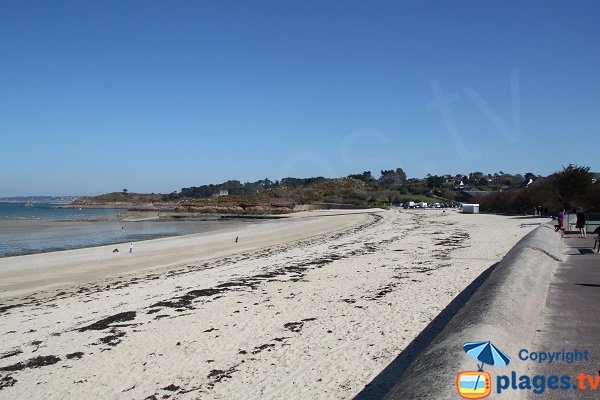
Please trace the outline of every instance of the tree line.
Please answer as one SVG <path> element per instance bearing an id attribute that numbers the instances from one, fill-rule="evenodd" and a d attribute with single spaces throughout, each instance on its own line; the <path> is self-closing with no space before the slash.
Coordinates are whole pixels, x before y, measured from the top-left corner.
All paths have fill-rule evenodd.
<path id="1" fill-rule="evenodd" d="M 547 210 L 565 209 L 570 210 L 581 208 L 587 211 L 600 212 L 600 184 L 597 179 L 597 174 L 592 173 L 589 167 L 570 164 L 545 178 L 541 178 L 522 188 L 492 192 L 475 196 L 473 202 L 479 203 L 482 211 L 495 212 L 505 212 L 516 213 L 541 207 Z"/>
<path id="2" fill-rule="evenodd" d="M 178 192 L 173 192 L 164 196 L 164 200 L 174 200 L 182 198 L 209 198 L 223 191 L 227 191 L 229 195 L 236 196 L 252 195 L 279 189 L 293 190 L 322 187 L 328 183 L 332 183 L 343 179 L 361 182 L 363 192 L 385 191 L 389 201 L 400 199 L 402 195 L 414 195 L 433 196 L 460 201 L 469 198 L 464 194 L 464 190 L 485 190 L 490 191 L 521 187 L 543 177 L 530 173 L 513 175 L 500 171 L 492 174 L 480 172 L 472 172 L 468 174 L 444 175 L 428 175 L 424 178 L 407 178 L 405 171 L 401 168 L 382 170 L 376 178 L 370 170 L 340 178 L 330 178 L 320 177 L 300 178 L 289 177 L 273 181 L 267 178 L 253 182 L 247 182 L 243 183 L 238 180 L 231 180 L 218 184 L 210 184 L 183 188 Z M 364 198 L 369 197 L 359 193 L 358 197 Z M 352 190 L 357 191 L 353 186 Z"/>

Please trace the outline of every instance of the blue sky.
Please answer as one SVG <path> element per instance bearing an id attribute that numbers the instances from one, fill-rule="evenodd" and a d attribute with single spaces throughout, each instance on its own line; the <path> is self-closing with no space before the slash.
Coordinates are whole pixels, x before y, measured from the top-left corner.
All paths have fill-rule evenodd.
<path id="1" fill-rule="evenodd" d="M 548 174 L 572 162 L 600 171 L 598 139 L 600 132 L 600 23 L 599 1 L 169 1 L 36 2 L 0 1 L 0 196 L 44 194 L 96 194 L 124 189 L 139 192 L 169 192 L 185 187 L 236 179 L 250 181 L 265 178 L 330 176 L 402 167 L 410 177 L 475 171 Z"/>

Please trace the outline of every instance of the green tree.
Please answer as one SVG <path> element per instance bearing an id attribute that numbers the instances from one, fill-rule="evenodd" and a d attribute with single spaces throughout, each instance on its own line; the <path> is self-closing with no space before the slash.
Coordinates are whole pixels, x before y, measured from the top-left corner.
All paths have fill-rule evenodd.
<path id="1" fill-rule="evenodd" d="M 446 180 L 442 177 L 435 175 L 428 175 L 426 179 L 426 184 L 428 188 L 432 190 L 435 189 L 440 188 L 445 181 Z"/>
<path id="2" fill-rule="evenodd" d="M 350 178 L 357 179 L 362 181 L 368 184 L 376 182 L 371 173 L 371 171 L 365 171 L 361 174 L 354 174 L 347 176 Z"/>
<path id="3" fill-rule="evenodd" d="M 406 173 L 400 167 L 395 170 L 381 170 L 381 174 L 379 180 L 378 180 L 381 185 L 387 188 L 396 189 L 403 185 L 406 181 Z"/>
<path id="4" fill-rule="evenodd" d="M 552 174 L 549 178 L 558 200 L 562 203 L 564 207 L 569 209 L 573 207 L 586 205 L 591 196 L 593 181 L 593 177 L 589 167 L 579 166 L 570 163 L 567 167 L 563 167 L 563 171 Z"/>
<path id="5" fill-rule="evenodd" d="M 471 185 L 475 185 L 479 184 L 480 181 L 484 174 L 481 172 L 471 172 L 469 175 L 468 181 Z"/>

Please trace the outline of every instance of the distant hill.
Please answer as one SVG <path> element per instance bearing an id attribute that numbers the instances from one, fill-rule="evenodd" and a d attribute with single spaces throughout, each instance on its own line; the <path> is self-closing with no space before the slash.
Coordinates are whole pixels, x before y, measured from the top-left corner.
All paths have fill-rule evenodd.
<path id="1" fill-rule="evenodd" d="M 85 204 L 92 203 L 96 204 L 103 203 L 147 203 L 162 202 L 164 195 L 162 194 L 147 194 L 123 192 L 114 192 L 95 196 L 81 196 L 73 200 L 73 204 Z"/>
<path id="2" fill-rule="evenodd" d="M 496 173 L 472 172 L 468 174 L 444 175 L 428 175 L 424 178 L 408 178 L 401 168 L 380 171 L 380 175 L 376 177 L 369 171 L 338 178 L 315 177 L 303 178 L 288 177 L 273 181 L 267 178 L 253 182 L 243 182 L 236 180 L 229 180 L 222 183 L 188 187 L 166 194 L 156 194 L 132 193 L 124 189 L 120 192 L 114 192 L 96 196 L 82 196 L 74 199 L 70 207 L 116 207 L 144 211 L 186 211 L 204 213 L 274 213 L 289 212 L 295 209 L 330 207 L 357 208 L 379 207 L 411 201 L 437 203 L 467 202 L 473 200 L 473 196 L 479 197 L 530 187 L 534 189 L 544 184 L 545 178 L 530 172 L 514 175 L 500 171 Z"/>
<path id="3" fill-rule="evenodd" d="M 29 203 L 27 202 L 36 203 L 70 203 L 78 197 L 76 196 L 17 196 L 13 197 L 0 197 L 0 202 L 7 203 Z"/>
<path id="4" fill-rule="evenodd" d="M 77 207 L 121 207 L 136 211 L 183 211 L 207 213 L 273 214 L 291 212 L 298 206 L 310 206 L 314 208 L 362 208 L 377 207 L 409 201 L 442 202 L 445 198 L 432 194 L 426 194 L 429 190 L 423 184 L 420 193 L 409 192 L 407 185 L 402 192 L 398 190 L 404 183 L 388 179 L 389 183 L 381 183 L 367 173 L 342 178 L 287 178 L 274 182 L 267 179 L 251 183 L 242 183 L 238 181 L 228 181 L 222 184 L 185 188 L 178 192 L 167 194 L 146 194 L 122 192 L 116 192 L 95 196 L 83 196 L 76 199 L 70 206 Z M 412 182 L 410 188 L 416 191 L 418 183 Z"/>

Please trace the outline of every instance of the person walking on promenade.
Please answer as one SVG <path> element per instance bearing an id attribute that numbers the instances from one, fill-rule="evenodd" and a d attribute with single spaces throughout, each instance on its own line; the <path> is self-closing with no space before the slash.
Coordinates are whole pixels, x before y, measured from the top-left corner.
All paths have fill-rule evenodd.
<path id="1" fill-rule="evenodd" d="M 580 235 L 579 237 L 582 238 L 586 238 L 586 220 L 585 215 L 582 209 L 580 208 L 576 215 L 576 227 L 579 231 Z"/>
<path id="2" fill-rule="evenodd" d="M 565 210 L 564 208 L 560 210 L 557 217 L 557 225 L 555 225 L 555 232 L 559 232 L 563 227 L 564 224 Z M 563 235 L 562 230 L 561 232 L 561 238 Z"/>

